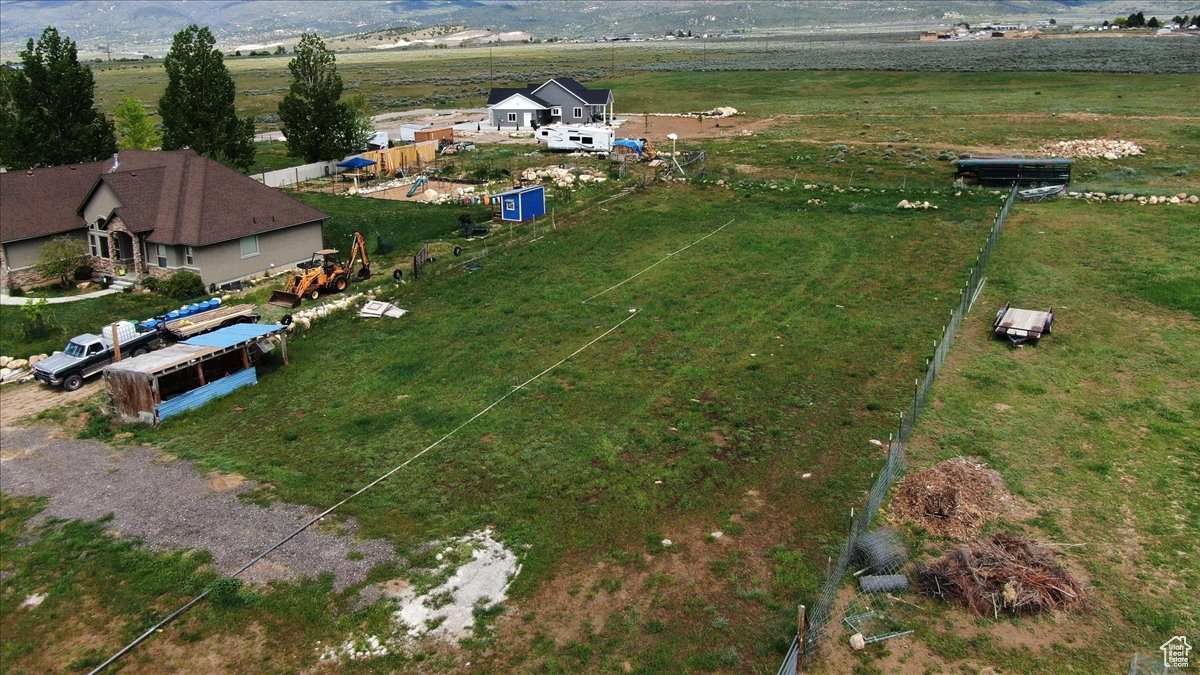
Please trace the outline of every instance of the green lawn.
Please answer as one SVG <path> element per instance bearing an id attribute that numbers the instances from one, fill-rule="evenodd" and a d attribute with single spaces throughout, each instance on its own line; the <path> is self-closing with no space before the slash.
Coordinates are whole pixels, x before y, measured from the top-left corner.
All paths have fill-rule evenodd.
<path id="1" fill-rule="evenodd" d="M 1134 651 L 1157 660 L 1158 646 L 1174 635 L 1196 635 L 1200 628 L 1200 566 L 1195 564 L 1200 513 L 1200 352 L 1200 236 L 1193 209 L 1059 203 L 1017 206 L 993 255 L 986 289 L 963 327 L 910 447 L 911 464 L 917 469 L 954 456 L 980 457 L 1002 473 L 1010 490 L 1031 502 L 1037 516 L 1008 526 L 1063 545 L 1068 564 L 1088 581 L 1093 609 L 1063 617 L 1020 620 L 996 633 L 994 621 L 970 618 L 963 611 L 924 601 L 923 612 L 899 607 L 935 660 L 953 669 L 968 662 L 1008 672 L 1124 671 Z M 1036 346 L 1014 350 L 988 336 L 993 309 L 1008 301 L 1023 307 L 1056 307 L 1055 331 Z M 929 554 L 941 553 L 949 543 L 926 539 L 919 546 Z M 911 648 L 899 643 L 874 655 L 900 657 Z M 1030 650 L 1029 643 L 1043 641 L 1052 647 Z"/>
<path id="2" fill-rule="evenodd" d="M 990 194 L 964 195 L 942 213 L 897 213 L 893 196 L 831 196 L 824 208 L 805 208 L 809 193 L 746 188 L 733 193 L 676 186 L 618 203 L 579 226 L 485 262 L 480 272 L 452 274 L 395 291 L 410 315 L 394 323 L 335 317 L 291 343 L 291 366 L 264 377 L 258 387 L 136 436 L 187 458 L 271 484 L 276 499 L 321 506 L 408 458 L 523 381 L 640 309 L 622 329 L 515 395 L 388 482 L 344 507 L 368 535 L 387 537 L 407 552 L 433 537 L 454 536 L 490 524 L 522 555 L 524 570 L 512 590 L 521 598 L 561 573 L 564 559 L 614 555 L 635 561 L 651 541 L 695 518 L 726 527 L 742 492 L 751 485 L 770 498 L 774 543 L 796 550 L 790 560 L 817 568 L 823 540 L 842 508 L 830 497 L 863 487 L 876 460 L 864 439 L 885 434 L 942 316 L 997 206 Z M 775 658 L 777 612 L 813 589 L 780 582 L 764 604 L 733 599 L 734 582 L 719 576 L 705 595 L 739 613 L 739 631 L 719 635 L 678 607 L 680 623 L 648 646 L 626 637 L 621 645 L 653 663 L 688 653 L 693 630 L 757 656 L 763 665 Z M 734 217 L 734 225 L 588 306 L 579 302 L 705 234 Z M 790 477 L 802 470 L 817 473 L 811 489 L 797 493 Z M 808 514 L 801 528 L 788 523 L 796 511 Z M 879 261 L 910 260 L 901 270 Z M 519 648 L 500 657 L 526 658 Z M 764 554 L 747 540 L 747 554 Z"/>
<path id="3" fill-rule="evenodd" d="M 70 338 L 82 333 L 97 333 L 101 327 L 119 319 L 141 321 L 179 306 L 180 302 L 159 296 L 136 295 L 127 293 L 65 303 L 48 304 L 44 311 L 47 330 L 41 335 L 28 335 L 24 328 L 25 322 L 21 306 L 0 306 L 0 354 L 23 358 L 31 355 L 61 350 Z"/>

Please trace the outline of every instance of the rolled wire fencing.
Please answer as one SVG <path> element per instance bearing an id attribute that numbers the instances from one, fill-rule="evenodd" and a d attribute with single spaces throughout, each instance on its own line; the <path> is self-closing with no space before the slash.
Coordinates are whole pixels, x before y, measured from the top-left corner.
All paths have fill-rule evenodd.
<path id="1" fill-rule="evenodd" d="M 905 447 L 928 400 L 929 393 L 947 356 L 954 337 L 983 286 L 986 268 L 1019 189 L 1014 185 L 996 218 L 962 289 L 958 302 L 934 347 L 933 355 L 927 359 L 925 377 L 914 382 L 914 396 L 909 408 L 900 413 L 897 433 L 890 435 L 887 459 L 870 490 L 864 509 L 851 511 L 851 526 L 845 543 L 835 565 L 830 570 L 814 605 L 802 612 L 803 619 L 799 622 L 797 635 L 793 640 L 778 671 L 779 675 L 791 675 L 815 658 L 822 637 L 837 625 L 829 622 L 842 581 L 853 558 L 860 538 L 867 531 L 895 480 L 903 470 L 905 461 Z"/>

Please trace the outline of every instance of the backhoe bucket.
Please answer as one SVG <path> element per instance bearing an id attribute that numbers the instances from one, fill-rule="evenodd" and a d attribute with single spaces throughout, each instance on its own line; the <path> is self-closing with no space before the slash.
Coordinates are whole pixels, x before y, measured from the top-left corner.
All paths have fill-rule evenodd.
<path id="1" fill-rule="evenodd" d="M 298 307 L 301 303 L 301 296 L 286 291 L 279 290 L 274 291 L 269 301 L 269 304 L 289 308 Z"/>

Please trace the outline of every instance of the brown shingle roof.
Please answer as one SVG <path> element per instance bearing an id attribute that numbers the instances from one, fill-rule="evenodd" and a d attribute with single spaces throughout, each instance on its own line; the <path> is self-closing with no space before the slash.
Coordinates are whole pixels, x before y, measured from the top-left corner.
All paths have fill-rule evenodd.
<path id="1" fill-rule="evenodd" d="M 122 151 L 116 172 L 106 173 L 112 162 L 81 165 L 76 171 L 90 175 L 88 182 L 72 181 L 69 189 L 37 190 L 19 181 L 11 181 L 22 189 L 12 191 L 18 203 L 10 220 L 9 207 L 4 205 L 3 242 L 83 228 L 82 207 L 102 181 L 116 193 L 121 205 L 115 211 L 132 231 L 149 233 L 146 240 L 157 243 L 200 246 L 326 219 L 326 215 L 213 160 L 202 157 L 190 150 L 176 151 Z M 51 221 L 37 217 L 48 209 L 62 210 L 61 204 L 54 202 L 69 202 L 73 220 L 59 214 Z M 50 184 L 36 174 L 44 172 L 62 172 L 66 167 L 34 170 L 27 183 Z M 9 201 L 8 179 L 0 176 L 4 186 L 4 203 Z"/>
<path id="2" fill-rule="evenodd" d="M 5 243 L 71 231 L 84 226 L 77 209 L 82 198 L 94 184 L 98 176 L 112 166 L 110 159 L 104 161 L 29 170 L 0 173 L 0 241 Z"/>

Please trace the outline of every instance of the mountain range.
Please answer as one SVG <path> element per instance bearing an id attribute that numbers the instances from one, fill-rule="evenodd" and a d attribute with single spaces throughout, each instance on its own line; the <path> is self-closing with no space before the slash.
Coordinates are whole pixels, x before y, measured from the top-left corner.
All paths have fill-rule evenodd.
<path id="1" fill-rule="evenodd" d="M 1123 0 L 808 0 L 804 2 L 769 0 L 336 0 L 0 0 L 0 53 L 10 58 L 48 25 L 77 41 L 83 54 L 164 54 L 174 33 L 193 22 L 210 27 L 223 50 L 291 42 L 304 30 L 330 36 L 369 32 L 388 28 L 407 29 L 449 24 L 503 31 L 525 31 L 537 38 L 587 38 L 618 34 L 652 35 L 675 30 L 716 33 L 768 31 L 773 29 L 808 30 L 861 26 L 919 29 L 960 21 L 1058 19 L 1059 23 L 1109 19 L 1136 11 L 1167 17 L 1200 12 L 1200 2 L 1193 0 L 1156 0 L 1144 3 Z"/>

